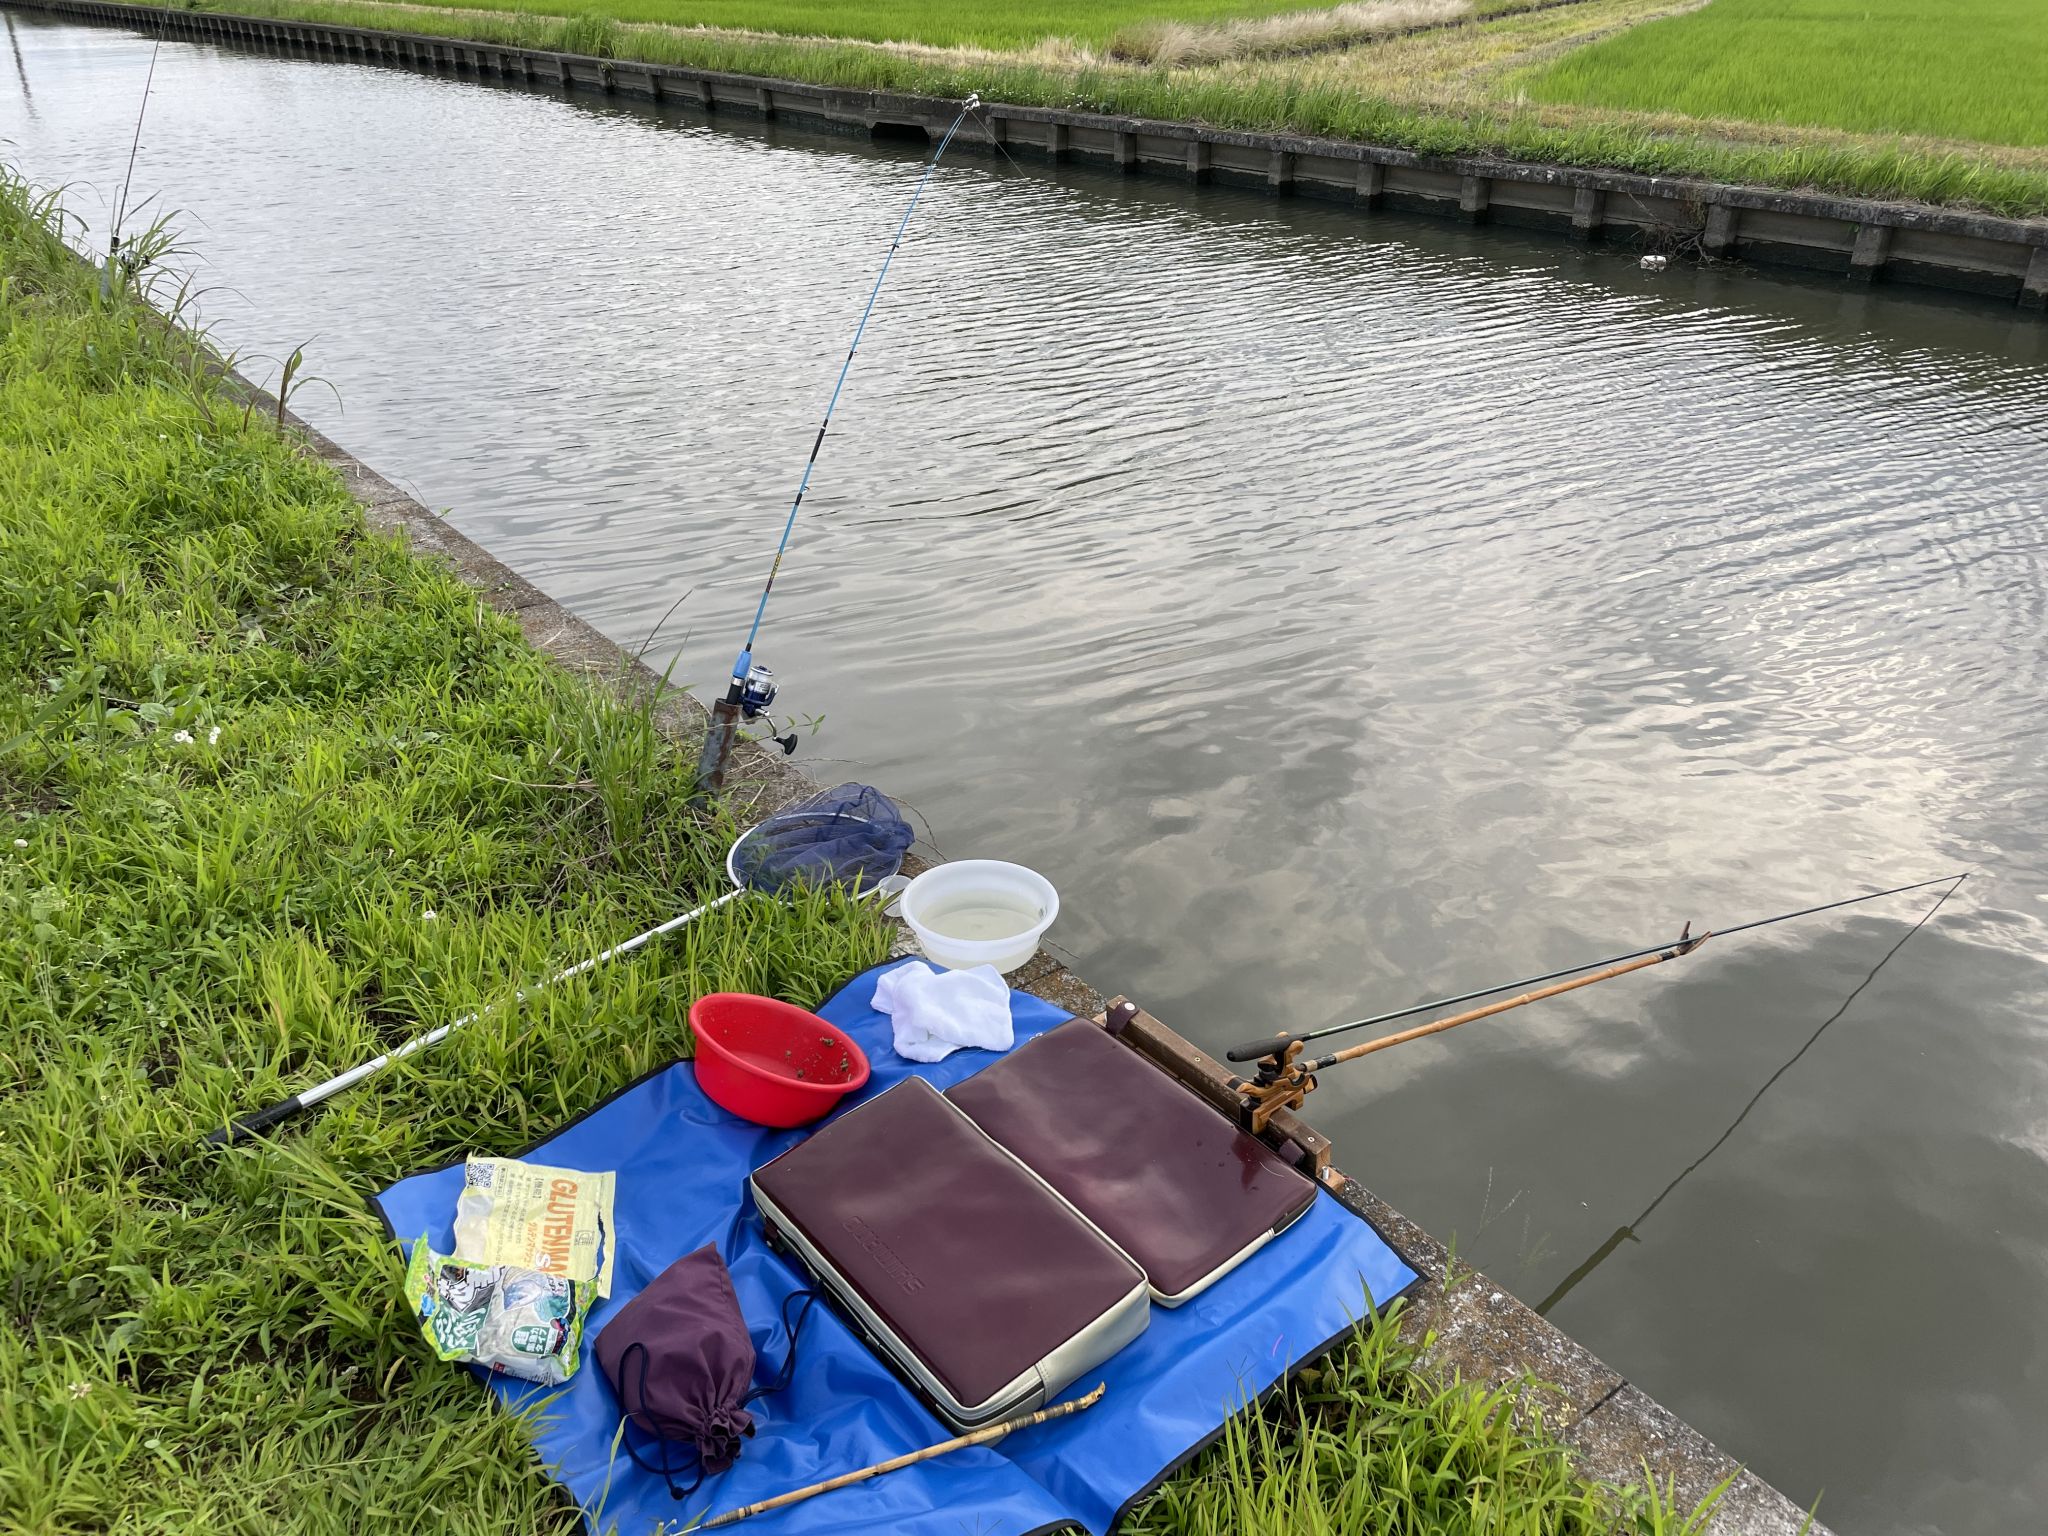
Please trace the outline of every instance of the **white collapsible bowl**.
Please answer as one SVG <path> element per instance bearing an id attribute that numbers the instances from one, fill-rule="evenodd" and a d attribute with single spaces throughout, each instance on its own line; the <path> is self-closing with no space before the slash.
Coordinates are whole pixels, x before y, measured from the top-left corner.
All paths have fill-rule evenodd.
<path id="1" fill-rule="evenodd" d="M 956 970 L 986 964 L 1006 973 L 1024 964 L 1036 951 L 1040 939 L 1058 915 L 1058 892 L 1043 876 L 1023 866 L 996 860 L 960 860 L 939 865 L 915 877 L 903 892 L 900 910 L 926 957 L 937 966 Z M 1013 934 L 987 941 L 959 938 L 930 929 L 925 919 L 950 904 L 972 902 L 979 896 L 989 905 L 1019 908 L 1020 928 Z"/>

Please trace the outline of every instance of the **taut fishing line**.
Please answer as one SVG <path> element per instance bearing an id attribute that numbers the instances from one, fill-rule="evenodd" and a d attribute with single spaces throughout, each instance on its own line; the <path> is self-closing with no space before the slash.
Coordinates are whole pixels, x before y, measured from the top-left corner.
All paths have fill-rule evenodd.
<path id="1" fill-rule="evenodd" d="M 1668 1183 L 1634 1220 L 1620 1227 L 1533 1309 L 1544 1317 L 1625 1241 L 1639 1241 L 1636 1231 L 1677 1188 L 1729 1140 L 1771 1088 L 1817 1044 L 1823 1034 L 1843 1017 L 1887 964 L 1910 942 L 1958 890 L 1966 874 L 1958 874 L 1922 915 L 1793 1054 L 1764 1081 L 1713 1143 Z"/>

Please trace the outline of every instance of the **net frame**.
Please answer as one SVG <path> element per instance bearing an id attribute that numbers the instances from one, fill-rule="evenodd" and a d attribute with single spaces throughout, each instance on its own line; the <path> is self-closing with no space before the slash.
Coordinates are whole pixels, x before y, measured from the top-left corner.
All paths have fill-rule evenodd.
<path id="1" fill-rule="evenodd" d="M 810 885 L 847 884 L 865 890 L 898 873 L 916 834 L 891 800 L 869 785 L 846 783 L 827 789 L 759 822 L 735 840 L 726 857 L 727 874 L 736 888 L 774 895 L 798 883 Z"/>

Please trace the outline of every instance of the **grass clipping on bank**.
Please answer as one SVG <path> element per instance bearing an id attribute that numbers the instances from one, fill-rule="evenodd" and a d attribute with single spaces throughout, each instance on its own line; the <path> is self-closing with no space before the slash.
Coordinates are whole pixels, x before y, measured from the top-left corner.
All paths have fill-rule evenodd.
<path id="1" fill-rule="evenodd" d="M 719 890 L 732 825 L 688 804 L 689 764 L 642 710 L 556 668 L 452 575 L 370 532 L 336 477 L 223 391 L 128 282 L 110 292 L 59 243 L 57 206 L 0 172 L 0 1289 L 0 1529 L 31 1531 L 568 1533 L 584 1520 L 529 1454 L 526 1424 L 425 1348 L 400 1295 L 400 1258 L 363 1202 L 385 1182 L 471 1151 L 510 1156 L 688 1045 L 685 1009 L 701 992 L 734 987 L 813 1003 L 887 948 L 879 917 L 833 897 L 732 903 L 629 961 L 510 1007 L 514 987 Z M 1510 1533 L 1544 1536 L 1685 1529 L 1665 1496 L 1589 1485 L 1545 1430 L 1538 1387 L 1497 1394 L 1430 1384 L 1389 1324 L 1369 1330 L 1154 1496 L 1134 1527 L 1153 1536 L 1187 1532 Z M 207 1129 L 488 1001 L 509 1005 L 252 1149 L 200 1150 Z"/>

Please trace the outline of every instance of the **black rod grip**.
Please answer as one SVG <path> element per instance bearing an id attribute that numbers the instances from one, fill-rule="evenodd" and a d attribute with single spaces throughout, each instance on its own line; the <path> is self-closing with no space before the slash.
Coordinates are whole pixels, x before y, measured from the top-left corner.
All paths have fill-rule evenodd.
<path id="1" fill-rule="evenodd" d="M 208 1145 L 231 1146 L 254 1137 L 294 1115 L 306 1107 L 300 1097 L 294 1096 L 252 1113 L 208 1133 L 204 1140 Z"/>
<path id="2" fill-rule="evenodd" d="M 1226 1053 L 1226 1059 L 1233 1062 L 1248 1062 L 1284 1052 L 1286 1048 L 1300 1038 L 1292 1033 L 1276 1035 L 1267 1039 L 1247 1042 L 1230 1048 Z"/>

